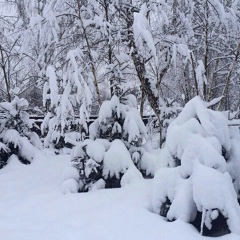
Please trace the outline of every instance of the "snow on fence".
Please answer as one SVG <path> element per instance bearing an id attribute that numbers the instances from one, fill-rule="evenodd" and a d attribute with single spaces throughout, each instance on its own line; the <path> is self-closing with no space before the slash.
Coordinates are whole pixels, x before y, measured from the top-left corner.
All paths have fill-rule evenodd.
<path id="1" fill-rule="evenodd" d="M 32 128 L 31 130 L 35 132 L 40 136 L 42 135 L 41 130 L 41 125 L 44 119 L 44 115 L 30 115 L 29 117 L 35 124 Z M 144 121 L 145 127 L 154 116 L 155 118 L 155 115 L 151 115 L 147 116 L 143 116 L 142 118 L 143 123 Z M 97 116 L 90 116 L 89 121 L 87 123 L 88 127 L 99 117 Z M 76 119 L 79 118 L 77 115 Z"/>

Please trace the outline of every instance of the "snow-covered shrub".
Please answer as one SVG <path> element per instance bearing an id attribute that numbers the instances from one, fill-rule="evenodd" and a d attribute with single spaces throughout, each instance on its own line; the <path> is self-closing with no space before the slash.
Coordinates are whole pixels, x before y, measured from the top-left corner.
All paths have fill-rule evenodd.
<path id="1" fill-rule="evenodd" d="M 117 139 L 112 142 L 108 144 L 102 142 L 97 140 L 86 140 L 78 144 L 72 151 L 72 161 L 76 163 L 76 166 L 79 171 L 79 191 L 87 191 L 99 189 L 104 188 L 114 188 L 123 186 L 137 179 L 142 178 L 142 176 L 133 163 L 129 152 L 125 146 L 122 141 Z"/>
<path id="2" fill-rule="evenodd" d="M 9 157 L 13 154 L 19 157 L 19 160 L 23 163 L 27 164 L 30 163 L 38 149 L 42 149 L 42 145 L 40 140 L 37 134 L 30 132 L 31 125 L 28 114 L 26 110 L 28 106 L 28 102 L 22 98 L 20 99 L 16 96 L 12 102 L 4 102 L 0 103 L 0 110 L 1 114 L 0 125 L 0 156 L 1 160 L 0 167 L 2 167 L 7 164 Z"/>
<path id="3" fill-rule="evenodd" d="M 153 211 L 165 217 L 170 221 L 180 219 L 187 222 L 193 222 L 199 229 L 202 234 L 208 234 L 206 229 L 211 229 L 213 234 L 217 235 L 229 232 L 240 233 L 239 227 L 240 223 L 240 209 L 238 201 L 240 187 L 239 183 L 240 175 L 239 169 L 240 161 L 239 155 L 240 143 L 240 136 L 238 127 L 231 127 L 229 121 L 223 113 L 211 110 L 207 108 L 210 104 L 202 101 L 199 97 L 196 97 L 188 102 L 180 114 L 170 125 L 167 132 L 166 144 L 163 150 L 159 164 L 164 167 L 159 169 L 154 178 L 154 182 L 152 203 Z M 221 229 L 216 228 L 221 220 Z"/>
<path id="4" fill-rule="evenodd" d="M 85 141 L 78 143 L 76 147 L 72 149 L 71 157 L 72 161 L 76 163 L 76 166 L 79 171 L 79 191 L 87 191 L 91 190 L 97 186 L 99 182 L 98 181 L 103 178 L 102 177 L 102 164 L 104 156 L 104 154 L 106 150 L 103 144 L 100 143 L 96 141 L 90 140 L 85 140 Z M 105 183 L 104 183 L 101 188 L 105 188 Z"/>
<path id="5" fill-rule="evenodd" d="M 121 140 L 125 145 L 129 152 L 132 160 L 142 173 L 146 175 L 146 169 L 141 169 L 141 161 L 144 151 L 143 144 L 145 143 L 147 135 L 146 134 L 146 128 L 137 109 L 137 102 L 135 96 L 131 95 L 128 95 L 124 98 L 120 100 L 115 94 L 109 101 L 104 101 L 100 109 L 99 113 L 99 117 L 90 125 L 89 129 L 89 133 L 90 139 L 107 139 L 110 143 L 117 139 Z"/>

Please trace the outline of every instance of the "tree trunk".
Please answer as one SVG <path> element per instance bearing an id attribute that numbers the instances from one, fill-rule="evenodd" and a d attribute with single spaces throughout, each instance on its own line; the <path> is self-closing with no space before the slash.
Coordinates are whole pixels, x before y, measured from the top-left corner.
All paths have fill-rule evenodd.
<path id="1" fill-rule="evenodd" d="M 224 88 L 222 92 L 222 96 L 224 96 L 226 94 L 229 84 L 232 74 L 237 62 L 239 56 L 240 50 L 240 42 L 239 40 L 235 53 L 235 57 L 232 63 L 227 76 L 226 79 L 225 87 Z M 221 107 L 223 100 L 223 98 L 222 98 L 219 103 L 217 109 L 219 111 Z"/>
<path id="2" fill-rule="evenodd" d="M 94 84 L 94 85 L 96 92 L 98 102 L 99 106 L 100 107 L 102 103 L 100 95 L 100 92 L 98 84 L 96 71 L 95 66 L 93 60 L 93 58 L 91 54 L 91 49 L 89 41 L 87 34 L 86 29 L 84 26 L 83 21 L 81 14 L 81 5 L 79 0 L 78 2 L 78 17 L 80 21 L 83 32 L 83 35 L 86 42 L 88 54 L 90 62 L 92 74 L 93 74 Z"/>

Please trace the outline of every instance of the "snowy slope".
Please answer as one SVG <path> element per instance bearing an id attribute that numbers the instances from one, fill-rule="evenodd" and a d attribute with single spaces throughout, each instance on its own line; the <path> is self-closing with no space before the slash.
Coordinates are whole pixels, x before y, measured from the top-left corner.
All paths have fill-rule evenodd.
<path id="1" fill-rule="evenodd" d="M 63 182 L 76 178 L 76 172 L 72 167 L 68 156 L 48 156 L 38 155 L 34 160 L 31 165 L 23 165 L 14 158 L 4 169 L 0 170 L 0 240 L 76 240 L 130 240 L 134 239 L 143 240 L 172 240 L 195 240 L 210 239 L 212 238 L 201 237 L 195 228 L 190 225 L 178 220 L 172 223 L 166 222 L 163 218 L 156 214 L 151 213 L 151 200 L 150 202 L 152 180 L 139 180 L 139 181 L 120 189 L 107 189 L 86 193 L 69 193 L 64 195 L 62 190 Z M 240 240 L 239 236 L 232 234 L 217 239 L 221 240 Z"/>

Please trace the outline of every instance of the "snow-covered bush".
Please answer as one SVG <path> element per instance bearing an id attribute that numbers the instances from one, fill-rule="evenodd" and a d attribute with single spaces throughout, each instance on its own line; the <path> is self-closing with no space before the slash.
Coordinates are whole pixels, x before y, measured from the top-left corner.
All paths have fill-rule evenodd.
<path id="1" fill-rule="evenodd" d="M 99 185 L 99 181 L 102 177 L 102 167 L 101 167 L 106 149 L 105 149 L 104 145 L 96 141 L 90 140 L 85 140 L 85 141 L 78 143 L 76 147 L 72 150 L 71 157 L 72 161 L 76 163 L 76 166 L 79 171 L 79 191 L 88 191 L 94 188 Z M 101 187 L 102 188 L 106 187 L 104 183 Z"/>
<path id="2" fill-rule="evenodd" d="M 87 191 L 100 189 L 105 188 L 114 188 L 123 186 L 137 179 L 142 178 L 142 176 L 133 163 L 130 155 L 123 142 L 117 139 L 110 143 L 106 140 L 97 139 L 96 141 L 90 140 L 86 140 L 78 144 L 72 151 L 72 161 L 76 163 L 76 166 L 79 171 L 79 191 Z"/>
<path id="3" fill-rule="evenodd" d="M 159 164 L 161 167 L 154 177 L 154 182 L 152 203 L 153 211 L 165 217 L 170 221 L 180 219 L 187 222 L 191 222 L 198 227 L 202 234 L 210 234 L 207 229 L 211 229 L 212 233 L 216 235 L 229 232 L 240 233 L 239 227 L 240 223 L 240 208 L 238 202 L 240 186 L 239 181 L 240 177 L 239 170 L 240 160 L 239 156 L 240 142 L 240 136 L 238 127 L 231 127 L 229 121 L 223 113 L 211 110 L 207 108 L 212 103 L 205 103 L 198 97 L 195 98 L 188 102 L 180 114 L 170 125 L 167 132 L 166 144 L 163 150 Z M 217 228 L 221 220 L 221 229 Z"/>
<path id="4" fill-rule="evenodd" d="M 0 103 L 0 110 L 1 114 L 0 125 L 0 168 L 7 164 L 9 157 L 13 154 L 19 157 L 19 160 L 23 163 L 27 164 L 30 163 L 38 149 L 41 150 L 42 148 L 42 144 L 37 134 L 30 131 L 31 125 L 28 114 L 26 111 L 28 104 L 27 100 L 22 98 L 20 99 L 16 96 L 12 102 L 4 102 Z"/>
<path id="5" fill-rule="evenodd" d="M 146 141 L 147 134 L 146 133 L 146 128 L 137 109 L 137 102 L 135 96 L 131 95 L 127 95 L 120 101 L 119 97 L 115 95 L 108 101 L 104 101 L 100 109 L 99 113 L 99 117 L 90 125 L 89 129 L 89 133 L 90 139 L 106 139 L 111 142 L 117 139 L 121 140 L 125 145 L 129 152 L 132 160 L 142 173 L 146 176 L 146 169 L 142 168 L 143 164 L 141 164 L 142 157 L 145 151 L 143 145 Z"/>

